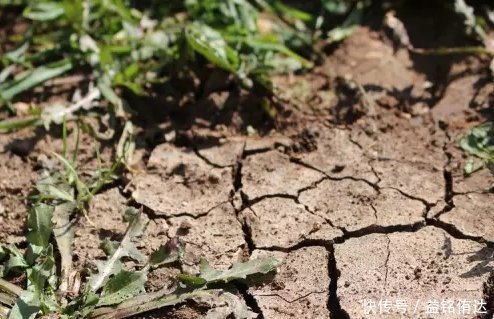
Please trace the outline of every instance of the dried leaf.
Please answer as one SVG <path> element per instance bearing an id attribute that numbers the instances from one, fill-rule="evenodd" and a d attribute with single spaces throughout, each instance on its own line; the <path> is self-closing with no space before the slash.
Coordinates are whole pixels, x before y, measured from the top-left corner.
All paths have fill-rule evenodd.
<path id="1" fill-rule="evenodd" d="M 52 220 L 54 224 L 53 232 L 61 258 L 61 262 L 62 280 L 59 289 L 63 292 L 67 292 L 69 285 L 69 277 L 72 271 L 72 257 L 74 234 L 73 226 L 75 221 L 71 219 L 72 213 L 76 207 L 75 203 L 71 202 L 56 205 L 53 215 Z"/>
<path id="2" fill-rule="evenodd" d="M 217 293 L 211 293 L 209 296 L 200 298 L 195 298 L 195 301 L 207 303 L 213 307 L 208 312 L 204 318 L 205 319 L 222 319 L 226 318 L 247 319 L 257 318 L 257 314 L 249 310 L 249 309 L 243 300 L 237 296 L 229 292 L 221 291 Z"/>

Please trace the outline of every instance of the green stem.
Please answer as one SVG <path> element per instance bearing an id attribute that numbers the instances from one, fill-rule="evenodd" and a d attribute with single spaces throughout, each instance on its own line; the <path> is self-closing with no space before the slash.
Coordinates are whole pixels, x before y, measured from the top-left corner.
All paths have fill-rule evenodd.
<path id="1" fill-rule="evenodd" d="M 102 187 L 106 184 L 111 177 L 120 166 L 122 163 L 121 159 L 118 159 L 112 166 L 109 171 L 103 174 L 103 175 L 98 181 L 94 188 L 91 189 L 87 195 L 80 200 L 82 201 L 87 201 L 89 200 L 100 191 Z"/>
<path id="2" fill-rule="evenodd" d="M 451 47 L 453 48 L 444 47 L 432 49 L 415 48 L 409 49 L 414 53 L 426 55 L 439 55 L 462 54 L 485 54 L 490 56 L 494 56 L 494 52 L 484 47 L 479 47 L 471 46 L 469 47 Z"/>

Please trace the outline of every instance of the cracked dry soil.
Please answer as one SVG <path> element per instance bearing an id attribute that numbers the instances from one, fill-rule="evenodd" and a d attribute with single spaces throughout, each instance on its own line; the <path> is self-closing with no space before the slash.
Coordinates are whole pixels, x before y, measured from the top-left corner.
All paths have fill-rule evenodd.
<path id="1" fill-rule="evenodd" d="M 465 158 L 457 148 L 456 138 L 483 119 L 481 115 L 492 108 L 490 101 L 493 86 L 483 71 L 489 61 L 466 57 L 451 61 L 449 68 L 439 68 L 437 77 L 445 76 L 443 94 L 434 97 L 424 86 L 430 75 L 414 70 L 415 58 L 402 49 L 396 52 L 375 32 L 361 27 L 328 58 L 327 62 L 304 80 L 312 83 L 308 93 L 319 99 L 318 107 L 298 105 L 296 124 L 261 137 L 250 137 L 210 131 L 201 131 L 201 139 L 193 139 L 188 143 L 162 143 L 153 147 L 129 185 L 113 185 L 94 198 L 88 209 L 89 219 L 98 221 L 96 228 L 81 219 L 76 229 L 75 260 L 82 267 L 103 256 L 97 245 L 101 238 L 121 236 L 125 229 L 119 214 L 127 204 L 142 206 L 152 221 L 138 248 L 148 253 L 176 234 L 182 237 L 191 260 L 203 255 L 215 266 L 223 269 L 236 262 L 267 255 L 279 257 L 284 261 L 278 272 L 265 280 L 236 286 L 239 295 L 263 319 L 303 318 L 475 318 L 458 313 L 426 314 L 425 302 L 436 300 L 494 300 L 491 275 L 494 265 L 493 177 L 484 170 L 467 179 L 461 174 Z M 1 136 L 0 169 L 0 238 L 1 242 L 16 243 L 22 240 L 26 190 L 35 177 L 40 155 L 61 145 L 50 137 L 36 138 L 16 134 Z M 415 309 L 400 315 L 393 307 L 389 313 L 366 314 L 363 301 L 402 300 Z M 172 309 L 150 314 L 140 318 L 199 318 L 205 310 L 192 303 Z M 151 277 L 148 289 L 155 290 L 167 285 L 175 274 L 173 270 L 162 270 Z M 338 94 L 338 83 L 351 80 L 362 86 L 366 93 L 353 92 Z M 32 141 L 28 152 L 17 152 L 11 145 L 19 139 Z M 287 92 L 300 78 L 280 78 L 279 83 Z M 360 114 L 351 121 L 343 121 L 338 112 Z M 201 143 L 210 134 L 214 143 Z"/>

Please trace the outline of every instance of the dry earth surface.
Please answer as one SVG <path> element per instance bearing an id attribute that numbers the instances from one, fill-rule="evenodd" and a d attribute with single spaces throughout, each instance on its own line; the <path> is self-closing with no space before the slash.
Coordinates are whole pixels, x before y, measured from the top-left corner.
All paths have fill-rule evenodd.
<path id="1" fill-rule="evenodd" d="M 88 216 L 95 226 L 82 217 L 77 226 L 74 256 L 77 265 L 92 267 L 94 260 L 104 256 L 98 247 L 100 239 L 120 237 L 126 229 L 120 214 L 126 205 L 142 206 L 152 221 L 138 248 L 149 253 L 177 233 L 185 243 L 191 268 L 202 254 L 215 266 L 223 269 L 235 262 L 266 255 L 278 257 L 284 261 L 277 274 L 260 283 L 232 286 L 252 309 L 266 319 L 381 318 L 475 318 L 474 314 L 451 313 L 442 308 L 439 315 L 426 314 L 427 301 L 462 300 L 486 300 L 493 311 L 494 294 L 489 277 L 494 265 L 493 175 L 484 170 L 468 178 L 463 177 L 464 155 L 457 148 L 457 137 L 482 120 L 482 114 L 492 110 L 492 84 L 486 72 L 488 61 L 472 57 L 451 60 L 448 65 L 426 73 L 417 67 L 425 60 L 402 49 L 395 51 L 379 32 L 361 28 L 330 55 L 327 61 L 310 75 L 278 78 L 282 96 L 295 107 L 293 124 L 260 137 L 236 135 L 223 128 L 197 129 L 193 126 L 184 134 L 175 134 L 156 145 L 138 146 L 135 174 L 106 188 L 89 203 Z M 0 137 L 0 242 L 21 244 L 24 231 L 25 199 L 41 167 L 53 164 L 49 151 L 60 151 L 62 146 L 56 135 L 22 131 Z M 149 315 L 145 318 L 199 318 L 207 310 L 199 305 L 189 304 Z M 95 147 L 103 150 L 103 161 L 110 161 L 111 150 L 89 139 L 84 141 L 78 161 L 88 169 L 94 167 Z M 152 276 L 148 288 L 153 291 L 169 284 L 176 270 L 163 270 Z M 391 301 L 390 314 L 366 314 L 366 301 L 378 302 L 383 299 Z M 407 302 L 409 308 L 403 315 L 398 312 L 397 302 Z M 217 104 L 225 100 L 213 98 Z"/>

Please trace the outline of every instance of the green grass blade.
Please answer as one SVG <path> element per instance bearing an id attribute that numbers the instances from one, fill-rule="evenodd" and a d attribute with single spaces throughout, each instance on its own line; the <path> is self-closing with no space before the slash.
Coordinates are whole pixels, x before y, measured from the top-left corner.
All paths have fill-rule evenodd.
<path id="1" fill-rule="evenodd" d="M 239 58 L 236 51 L 229 47 L 225 40 L 219 32 L 212 28 L 206 25 L 194 23 L 187 26 L 185 33 L 187 42 L 192 49 L 203 56 L 212 63 L 217 66 L 232 73 L 237 71 L 239 63 Z"/>
<path id="2" fill-rule="evenodd" d="M 20 79 L 8 82 L 0 86 L 0 96 L 5 100 L 10 100 L 17 95 L 38 85 L 48 80 L 58 76 L 70 70 L 73 66 L 71 62 L 67 60 L 63 60 L 47 65 L 41 66 L 29 72 L 24 76 Z"/>
<path id="3" fill-rule="evenodd" d="M 292 58 L 296 60 L 300 63 L 306 68 L 310 68 L 314 65 L 311 62 L 299 55 L 281 43 L 274 42 L 261 38 L 245 38 L 243 41 L 248 45 L 255 49 L 258 49 L 268 51 L 273 51 L 278 52 Z"/>
<path id="4" fill-rule="evenodd" d="M 39 116 L 28 116 L 28 117 L 17 119 L 8 119 L 1 121 L 0 122 L 0 132 L 10 131 L 17 130 L 38 124 L 39 120 Z"/>
<path id="5" fill-rule="evenodd" d="M 36 3 L 26 8 L 23 13 L 24 17 L 32 20 L 41 21 L 45 21 L 54 20 L 64 14 L 64 10 L 63 6 L 59 3 L 55 2 L 44 2 Z"/>
<path id="6" fill-rule="evenodd" d="M 85 184 L 81 181 L 73 165 L 65 158 L 53 152 L 52 154 L 58 158 L 64 165 L 69 175 L 73 178 L 76 188 L 78 192 L 78 197 L 82 197 L 91 196 L 91 194 L 89 190 Z"/>

